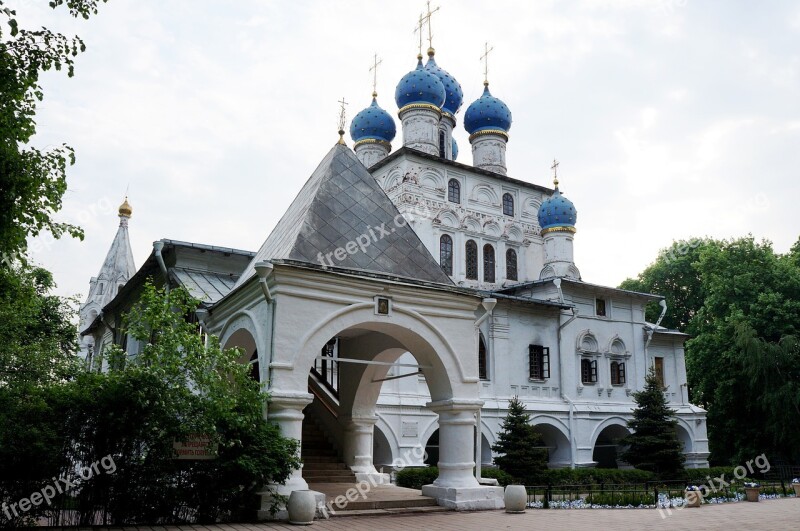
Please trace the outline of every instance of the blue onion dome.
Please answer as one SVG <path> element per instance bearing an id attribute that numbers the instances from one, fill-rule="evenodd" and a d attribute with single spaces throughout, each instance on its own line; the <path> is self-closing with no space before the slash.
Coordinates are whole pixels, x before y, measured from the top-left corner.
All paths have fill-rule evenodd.
<path id="1" fill-rule="evenodd" d="M 440 110 L 445 101 L 446 94 L 444 86 L 436 75 L 424 69 L 422 62 L 422 56 L 419 54 L 417 67 L 402 78 L 396 87 L 395 98 L 397 106 L 401 111 L 406 107 L 410 105 L 433 106 Z"/>
<path id="2" fill-rule="evenodd" d="M 456 141 L 453 137 L 451 144 L 452 158 L 452 160 L 456 160 L 458 155 L 458 146 Z"/>
<path id="3" fill-rule="evenodd" d="M 464 119 L 464 126 L 467 131 L 471 135 L 482 132 L 500 132 L 506 134 L 510 128 L 512 123 L 512 118 L 510 110 L 504 102 L 497 98 L 491 95 L 488 86 L 488 82 L 484 82 L 485 87 L 482 96 L 476 100 L 467 108 Z"/>
<path id="4" fill-rule="evenodd" d="M 443 69 L 439 67 L 434 58 L 434 52 L 433 48 L 429 48 L 428 53 L 429 58 L 424 69 L 436 75 L 444 86 L 446 94 L 445 100 L 442 106 L 442 111 L 453 116 L 460 110 L 463 102 L 463 91 L 460 84 L 453 76 Z"/>
<path id="5" fill-rule="evenodd" d="M 350 126 L 350 133 L 351 137 L 356 144 L 363 142 L 373 141 L 389 143 L 393 140 L 396 134 L 396 126 L 394 121 L 388 112 L 381 108 L 377 103 L 377 94 L 373 93 L 372 103 L 366 108 L 359 112 L 353 119 Z"/>
<path id="6" fill-rule="evenodd" d="M 558 187 L 558 181 L 556 181 L 553 195 L 541 204 L 538 213 L 538 221 L 543 234 L 556 231 L 575 232 L 575 224 L 577 220 L 577 211 L 573 203 L 568 199 L 562 195 Z"/>

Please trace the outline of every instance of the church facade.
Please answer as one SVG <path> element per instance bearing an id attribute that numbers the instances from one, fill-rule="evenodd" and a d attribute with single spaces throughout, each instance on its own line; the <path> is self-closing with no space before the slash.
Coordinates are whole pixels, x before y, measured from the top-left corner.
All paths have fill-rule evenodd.
<path id="1" fill-rule="evenodd" d="M 560 190 L 556 172 L 553 188 L 507 176 L 506 153 L 512 121 L 510 109 L 485 86 L 483 95 L 465 109 L 463 125 L 469 134 L 472 165 L 456 162 L 458 148 L 452 136 L 464 98 L 458 81 L 438 65 L 431 47 L 425 64 L 420 53 L 416 67 L 400 79 L 395 95 L 402 139 L 399 149 L 390 150 L 398 130 L 392 116 L 378 105 L 377 97 L 351 121 L 352 149 L 341 139 L 325 156 L 257 253 L 165 239 L 156 242 L 146 262 L 135 274 L 126 266 L 104 265 L 100 275 L 126 281 L 111 300 L 97 298 L 97 280 L 81 313 L 82 337 L 93 366 L 102 369 L 104 347 L 126 341 L 117 327 L 147 277 L 189 289 L 202 302 L 196 318 L 204 331 L 219 336 L 224 347 L 238 347 L 271 398 L 267 415 L 289 436 L 301 439 L 304 464 L 281 489 L 284 493 L 332 480 L 367 479 L 384 483 L 396 467 L 439 465 L 439 478 L 422 491 L 446 506 L 462 509 L 502 507 L 502 490 L 479 477 L 481 466 L 492 466 L 492 448 L 511 399 L 519 396 L 545 440 L 551 467 L 619 467 L 618 446 L 634 406 L 632 393 L 642 388 L 647 371 L 653 367 L 678 418 L 678 433 L 690 468 L 707 466 L 708 450 L 705 411 L 688 402 L 684 350 L 685 334 L 645 321 L 645 305 L 658 302 L 668 312 L 662 297 L 593 284 L 583 279 L 572 255 L 577 236 L 577 209 Z M 325 464 L 341 462 L 346 473 L 335 476 Z M 127 230 L 130 208 L 120 214 Z M 131 356 L 139 345 L 124 344 Z"/>

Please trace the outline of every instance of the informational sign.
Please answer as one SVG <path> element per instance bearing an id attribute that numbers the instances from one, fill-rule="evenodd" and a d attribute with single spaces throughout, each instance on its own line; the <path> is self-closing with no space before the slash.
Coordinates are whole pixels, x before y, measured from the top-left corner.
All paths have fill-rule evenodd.
<path id="1" fill-rule="evenodd" d="M 217 458 L 217 444 L 213 443 L 210 436 L 199 434 L 190 434 L 184 441 L 174 441 L 173 445 L 176 455 L 174 458 L 180 460 L 211 460 Z"/>
<path id="2" fill-rule="evenodd" d="M 402 431 L 402 437 L 418 437 L 418 422 L 403 422 L 401 427 Z"/>

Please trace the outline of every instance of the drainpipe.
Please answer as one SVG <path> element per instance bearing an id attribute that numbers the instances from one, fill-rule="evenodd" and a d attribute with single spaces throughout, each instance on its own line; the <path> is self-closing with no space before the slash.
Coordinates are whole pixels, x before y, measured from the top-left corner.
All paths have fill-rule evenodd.
<path id="1" fill-rule="evenodd" d="M 164 245 L 164 241 L 157 241 L 153 242 L 153 246 L 156 259 L 159 265 L 163 275 L 165 284 L 165 290 L 168 294 L 170 290 L 168 272 L 162 253 Z"/>
<path id="2" fill-rule="evenodd" d="M 267 374 L 266 381 L 267 386 L 271 385 L 271 375 L 272 371 L 271 366 L 273 360 L 273 356 L 275 339 L 275 330 L 277 303 L 271 292 L 267 282 L 268 276 L 273 272 L 274 268 L 272 263 L 265 260 L 255 264 L 254 267 L 259 278 L 259 282 L 267 304 L 271 308 L 270 340 L 270 344 L 268 349 L 266 370 Z M 265 404 L 265 416 L 267 412 L 267 407 Z"/>
<path id="3" fill-rule="evenodd" d="M 648 329 L 648 336 L 644 347 L 645 359 L 648 360 L 648 353 L 647 349 L 652 339 L 654 332 L 659 326 L 665 315 L 667 310 L 667 305 L 665 299 L 661 299 L 658 304 L 662 307 L 662 311 L 657 321 L 653 327 Z"/>
<path id="4" fill-rule="evenodd" d="M 574 416 L 575 406 L 573 401 L 566 394 L 564 388 L 564 376 L 561 345 L 562 337 L 562 330 L 569 324 L 578 317 L 578 311 L 574 306 L 571 310 L 573 315 L 565 322 L 558 327 L 557 334 L 557 339 L 559 366 L 559 374 L 561 398 L 569 403 L 569 417 L 568 426 L 571 450 L 570 461 L 571 468 L 574 469 L 575 467 L 577 444 L 574 434 Z M 554 282 L 558 288 L 561 300 L 563 303 L 563 297 L 560 286 L 560 279 L 555 279 Z"/>
<path id="5" fill-rule="evenodd" d="M 476 458 L 475 471 L 475 477 L 480 485 L 481 479 L 482 434 L 481 429 L 481 414 L 480 409 L 476 413 L 476 427 L 475 454 Z M 497 303 L 497 299 L 493 298 L 486 298 L 481 302 L 485 312 L 480 318 L 475 321 L 475 327 L 478 331 L 480 326 L 488 317 L 492 316 L 493 310 Z M 493 358 L 494 350 L 494 344 L 492 335 L 490 329 L 490 349 L 489 353 Z"/>

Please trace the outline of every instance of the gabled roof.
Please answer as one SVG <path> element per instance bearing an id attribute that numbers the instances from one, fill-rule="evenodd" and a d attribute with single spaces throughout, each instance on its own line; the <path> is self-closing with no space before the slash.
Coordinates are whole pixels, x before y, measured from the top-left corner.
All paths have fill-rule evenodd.
<path id="1" fill-rule="evenodd" d="M 266 260 L 285 260 L 378 273 L 437 283 L 453 284 L 413 230 L 408 225 L 393 203 L 351 150 L 345 144 L 336 144 L 325 157 L 310 177 L 239 279 L 236 286 L 241 285 L 255 274 L 254 264 Z"/>

